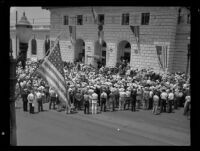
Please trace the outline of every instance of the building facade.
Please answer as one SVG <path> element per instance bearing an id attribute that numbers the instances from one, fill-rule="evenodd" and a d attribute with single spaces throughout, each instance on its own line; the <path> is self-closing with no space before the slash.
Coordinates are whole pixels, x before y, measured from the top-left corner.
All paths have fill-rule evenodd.
<path id="1" fill-rule="evenodd" d="M 45 34 L 49 33 L 51 41 L 55 40 L 57 36 L 61 33 L 60 40 L 59 42 L 63 61 L 68 61 L 72 62 L 77 60 L 96 66 L 99 61 L 106 66 L 115 66 L 123 58 L 129 61 L 130 65 L 134 68 L 143 68 L 150 67 L 156 70 L 165 70 L 170 72 L 181 71 L 186 72 L 188 48 L 190 44 L 190 12 L 187 8 L 181 7 L 106 7 L 101 7 L 48 7 L 42 8 L 49 10 L 51 15 L 50 22 L 50 30 L 43 32 L 41 37 L 45 38 Z M 99 27 L 98 23 L 102 25 L 103 29 L 102 43 L 99 42 Z M 138 32 L 137 36 L 135 35 L 136 31 L 131 30 L 131 26 L 138 27 Z M 42 50 L 38 49 L 38 58 L 42 58 Z M 94 21 L 95 16 L 97 16 L 97 22 Z"/>
<path id="2" fill-rule="evenodd" d="M 32 36 L 29 41 L 27 55 L 27 59 L 33 59 L 37 60 L 42 59 L 45 55 L 45 40 L 50 38 L 50 26 L 48 25 L 33 25 L 33 31 Z M 19 44 L 18 37 L 16 41 L 16 30 L 15 26 L 10 26 L 10 38 L 12 45 L 13 57 L 16 58 L 16 54 L 20 53 L 19 52 Z"/>

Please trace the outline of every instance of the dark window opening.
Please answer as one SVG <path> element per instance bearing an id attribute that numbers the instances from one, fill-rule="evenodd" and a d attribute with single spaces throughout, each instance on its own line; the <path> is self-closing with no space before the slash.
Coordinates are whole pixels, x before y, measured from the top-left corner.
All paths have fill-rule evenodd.
<path id="1" fill-rule="evenodd" d="M 125 46 L 125 48 L 130 48 L 130 46 L 131 48 L 130 43 L 127 43 Z"/>
<path id="2" fill-rule="evenodd" d="M 77 25 L 83 25 L 83 16 L 81 15 L 77 15 Z"/>
<path id="3" fill-rule="evenodd" d="M 129 14 L 122 14 L 122 25 L 129 25 Z"/>
<path id="4" fill-rule="evenodd" d="M 31 42 L 31 53 L 32 55 L 36 55 L 37 53 L 37 43 L 36 39 L 32 39 Z"/>
<path id="5" fill-rule="evenodd" d="M 98 17 L 98 22 L 100 25 L 104 25 L 104 14 L 99 14 Z"/>
<path id="6" fill-rule="evenodd" d="M 124 52 L 124 60 L 127 60 L 125 61 L 130 62 L 130 53 L 128 52 Z"/>
<path id="7" fill-rule="evenodd" d="M 141 24 L 144 25 L 148 25 L 149 23 L 150 17 L 150 13 L 142 13 L 142 17 Z"/>
<path id="8" fill-rule="evenodd" d="M 63 16 L 63 23 L 64 25 L 68 25 L 68 16 Z"/>

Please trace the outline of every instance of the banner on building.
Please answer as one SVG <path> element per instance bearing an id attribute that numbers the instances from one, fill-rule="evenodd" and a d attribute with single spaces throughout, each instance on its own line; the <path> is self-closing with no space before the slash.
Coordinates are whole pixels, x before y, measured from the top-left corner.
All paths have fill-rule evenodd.
<path id="1" fill-rule="evenodd" d="M 165 71 L 165 70 L 168 66 L 167 63 L 168 65 L 167 60 L 167 54 L 168 56 L 167 51 L 167 46 L 156 46 L 157 55 L 159 63 L 161 68 Z"/>
<path id="2" fill-rule="evenodd" d="M 132 30 L 133 34 L 135 37 L 138 48 L 139 51 L 140 49 L 140 45 L 139 32 L 139 26 L 130 26 L 131 30 Z"/>
<path id="3" fill-rule="evenodd" d="M 69 26 L 70 38 L 71 43 L 74 44 L 75 44 L 76 38 L 76 26 Z"/>
<path id="4" fill-rule="evenodd" d="M 99 44 L 102 45 L 103 43 L 104 31 L 102 30 L 97 32 L 99 33 L 98 34 Z"/>
<path id="5" fill-rule="evenodd" d="M 93 7 L 92 8 L 92 12 L 95 25 L 96 23 L 97 25 L 97 14 Z"/>

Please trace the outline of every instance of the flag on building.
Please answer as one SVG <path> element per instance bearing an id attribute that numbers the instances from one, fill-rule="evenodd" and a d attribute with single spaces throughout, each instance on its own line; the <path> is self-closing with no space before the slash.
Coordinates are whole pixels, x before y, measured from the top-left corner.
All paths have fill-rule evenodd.
<path id="1" fill-rule="evenodd" d="M 93 7 L 92 8 L 92 12 L 95 25 L 96 23 L 97 25 L 97 14 Z"/>
<path id="2" fill-rule="evenodd" d="M 69 26 L 70 38 L 71 43 L 74 44 L 76 40 L 76 26 Z"/>
<path id="3" fill-rule="evenodd" d="M 135 37 L 138 48 L 140 51 L 140 46 L 139 33 L 139 26 L 130 26 L 131 29 Z"/>
<path id="4" fill-rule="evenodd" d="M 160 65 L 163 70 L 164 70 L 168 67 L 167 62 L 167 54 L 168 56 L 167 51 L 167 46 L 156 46 L 157 55 L 159 62 Z"/>
<path id="5" fill-rule="evenodd" d="M 102 45 L 103 43 L 103 38 L 104 36 L 103 25 L 101 31 L 100 28 L 98 32 L 98 36 L 99 44 Z"/>
<path id="6" fill-rule="evenodd" d="M 69 106 L 68 94 L 67 92 L 66 83 L 65 81 L 63 68 L 64 66 L 61 56 L 60 48 L 58 40 L 57 42 L 56 40 L 55 44 L 51 50 L 49 55 L 48 56 L 44 58 L 44 60 L 41 65 L 40 65 L 36 71 L 44 80 L 48 82 L 49 86 L 55 88 L 55 90 L 61 102 L 66 102 L 66 106 L 70 107 Z"/>

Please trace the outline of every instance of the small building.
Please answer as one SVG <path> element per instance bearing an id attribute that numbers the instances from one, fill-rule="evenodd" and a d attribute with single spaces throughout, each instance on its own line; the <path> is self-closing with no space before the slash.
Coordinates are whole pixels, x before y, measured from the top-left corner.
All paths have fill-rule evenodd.
<path id="1" fill-rule="evenodd" d="M 38 59 L 36 60 L 42 59 L 45 55 L 45 41 L 48 39 L 50 39 L 50 25 L 33 25 L 33 31 L 32 36 L 29 41 L 27 55 L 27 59 Z M 14 58 L 16 57 L 16 52 L 18 55 L 19 51 L 19 42 L 17 37 L 17 42 L 16 39 L 16 30 L 15 26 L 10 26 L 10 37 L 12 45 L 12 49 Z M 17 50 L 16 48 L 17 45 Z M 49 44 L 50 46 L 50 43 Z"/>

